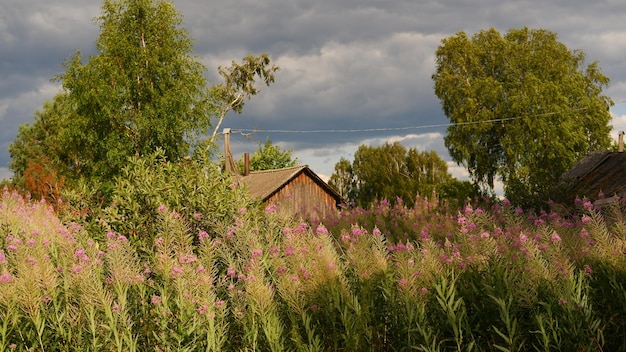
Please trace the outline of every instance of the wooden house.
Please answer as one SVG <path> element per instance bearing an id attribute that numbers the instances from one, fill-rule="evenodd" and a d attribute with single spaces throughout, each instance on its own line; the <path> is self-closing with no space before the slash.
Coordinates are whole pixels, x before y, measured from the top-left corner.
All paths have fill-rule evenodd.
<path id="1" fill-rule="evenodd" d="M 309 219 L 320 219 L 337 212 L 338 208 L 343 201 L 342 197 L 307 166 L 307 165 L 278 169 L 257 171 L 238 176 L 240 182 L 248 188 L 249 193 L 252 197 L 260 200 L 267 205 L 275 205 L 279 211 Z"/>
<path id="2" fill-rule="evenodd" d="M 344 201 L 342 197 L 306 165 L 277 169 L 249 172 L 249 153 L 244 153 L 244 174 L 239 174 L 236 164 L 230 150 L 230 129 L 224 129 L 225 145 L 225 156 L 226 170 L 234 175 L 240 185 L 246 187 L 251 197 L 259 200 L 267 206 L 274 205 L 278 211 L 307 219 L 321 219 L 338 211 L 339 207 Z"/>
<path id="3" fill-rule="evenodd" d="M 584 197 L 598 205 L 606 204 L 615 200 L 626 197 L 626 153 L 623 152 L 623 132 L 621 132 L 619 137 L 619 147 L 618 152 L 604 151 L 599 151 L 591 153 L 585 157 L 567 172 L 562 176 L 563 184 L 561 188 L 567 198 Z"/>

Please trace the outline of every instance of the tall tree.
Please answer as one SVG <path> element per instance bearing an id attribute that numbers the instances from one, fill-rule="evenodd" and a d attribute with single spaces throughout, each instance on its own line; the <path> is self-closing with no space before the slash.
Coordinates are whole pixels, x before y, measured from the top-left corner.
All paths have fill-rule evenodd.
<path id="1" fill-rule="evenodd" d="M 250 171 L 266 170 L 277 169 L 295 166 L 298 160 L 292 158 L 292 150 L 283 150 L 278 146 L 273 144 L 269 138 L 266 138 L 266 142 L 262 145 L 259 141 L 259 147 L 250 157 L 249 163 Z M 238 167 L 240 171 L 243 171 L 244 165 L 244 161 L 242 157 L 238 162 Z"/>
<path id="2" fill-rule="evenodd" d="M 364 207 L 369 206 L 375 199 L 386 199 L 395 203 L 396 198 L 401 198 L 407 205 L 412 205 L 417 194 L 429 194 L 436 188 L 452 179 L 447 170 L 447 164 L 434 151 L 428 152 L 419 152 L 413 148 L 407 149 L 396 141 L 394 144 L 386 143 L 378 147 L 361 145 L 355 153 L 352 165 L 346 159 L 342 159 L 335 167 L 335 172 L 329 180 L 329 184 L 341 193 L 348 201 Z"/>
<path id="3" fill-rule="evenodd" d="M 609 84 L 609 78 L 602 74 L 597 62 L 585 66 L 585 54 L 581 51 L 573 51 L 557 40 L 557 34 L 546 30 L 524 28 L 511 30 L 503 36 L 494 29 L 481 31 L 470 38 L 463 31 L 443 40 L 436 53 L 437 68 L 433 77 L 436 95 L 440 98 L 444 112 L 451 122 L 445 142 L 453 160 L 466 166 L 473 181 L 484 189 L 493 189 L 494 181 L 499 178 L 503 183 L 506 197 L 520 204 L 527 204 L 546 194 L 564 172 L 587 153 L 610 145 L 609 107 L 614 103 L 601 92 Z"/>
<path id="4" fill-rule="evenodd" d="M 192 41 L 186 30 L 180 28 L 182 17 L 168 0 L 103 0 L 101 17 L 97 18 L 102 32 L 96 42 L 98 53 L 87 60 L 78 52 L 65 62 L 65 72 L 56 78 L 62 83 L 63 90 L 35 116 L 34 124 L 23 127 L 11 147 L 12 169 L 19 178 L 28 166 L 26 161 L 32 156 L 56 165 L 60 172 L 70 180 L 82 179 L 111 184 L 131 156 L 149 155 L 160 147 L 168 160 L 175 161 L 188 154 L 201 143 L 212 144 L 213 140 L 206 140 L 212 126 L 212 118 L 222 119 L 229 110 L 241 111 L 245 99 L 258 92 L 254 80 L 259 78 L 266 84 L 272 82 L 276 67 L 270 67 L 267 55 L 247 56 L 241 65 L 233 62 L 233 66 L 219 69 L 225 81 L 209 89 L 204 76 L 206 69 L 192 53 Z"/>
<path id="5" fill-rule="evenodd" d="M 335 164 L 334 171 L 328 182 L 329 186 L 335 189 L 344 200 L 355 201 L 356 181 L 351 162 L 343 157 L 341 157 L 340 161 Z"/>

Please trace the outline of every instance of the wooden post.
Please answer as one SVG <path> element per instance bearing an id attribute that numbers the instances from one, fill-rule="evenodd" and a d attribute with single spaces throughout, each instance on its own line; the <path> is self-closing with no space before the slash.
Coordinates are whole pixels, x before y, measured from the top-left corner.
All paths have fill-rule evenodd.
<path id="1" fill-rule="evenodd" d="M 245 152 L 247 153 L 244 153 L 244 176 L 248 176 L 250 172 L 250 167 L 249 163 L 250 163 L 249 157 L 249 153 Z"/>
<path id="2" fill-rule="evenodd" d="M 225 168 L 226 172 L 231 173 L 232 173 L 232 169 L 231 160 L 232 157 L 230 149 L 230 128 L 224 128 L 223 132 L 224 136 L 224 148 L 225 164 Z"/>

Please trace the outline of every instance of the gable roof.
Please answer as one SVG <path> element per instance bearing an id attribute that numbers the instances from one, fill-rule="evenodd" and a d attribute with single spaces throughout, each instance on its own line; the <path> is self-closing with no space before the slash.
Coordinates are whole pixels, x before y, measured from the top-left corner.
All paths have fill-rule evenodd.
<path id="1" fill-rule="evenodd" d="M 615 195 L 626 196 L 626 153 L 620 152 L 601 151 L 591 153 L 584 158 L 561 177 L 569 185 L 568 190 L 574 196 L 584 196 L 591 200 L 597 200 L 600 192 L 604 193 L 606 197 L 612 197 Z"/>
<path id="2" fill-rule="evenodd" d="M 285 168 L 250 172 L 247 176 L 239 176 L 239 181 L 247 185 L 250 196 L 265 201 L 284 186 L 303 173 L 309 177 L 326 192 L 332 196 L 339 204 L 343 201 L 342 197 L 316 174 L 306 165 L 298 166 Z"/>

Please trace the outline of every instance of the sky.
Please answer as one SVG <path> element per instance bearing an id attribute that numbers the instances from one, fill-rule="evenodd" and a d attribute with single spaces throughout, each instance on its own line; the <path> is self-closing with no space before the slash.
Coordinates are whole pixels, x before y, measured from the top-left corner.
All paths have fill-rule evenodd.
<path id="1" fill-rule="evenodd" d="M 325 179 L 332 174 L 336 163 L 343 157 L 351 161 L 359 145 L 374 145 L 398 141 L 406 147 L 424 151 L 434 150 L 448 163 L 450 173 L 460 179 L 467 179 L 467 171 L 452 161 L 444 144 L 447 120 L 435 95 L 431 76 L 435 70 L 435 52 L 443 39 L 462 31 L 471 36 L 483 29 L 495 28 L 503 34 L 511 28 L 543 28 L 557 33 L 558 39 L 571 49 L 579 49 L 586 53 L 588 63 L 598 61 L 603 73 L 611 79 L 610 87 L 603 92 L 617 103 L 611 110 L 614 140 L 626 124 L 626 0 L 238 0 L 178 0 L 173 3 L 183 17 L 183 25 L 195 41 L 194 53 L 207 68 L 207 77 L 211 83 L 219 83 L 218 66 L 225 66 L 250 54 L 268 53 L 273 63 L 280 67 L 275 82 L 246 103 L 242 114 L 229 113 L 221 127 L 232 128 L 231 147 L 236 159 L 246 152 L 253 152 L 268 138 Z M 10 177 L 8 145 L 14 140 L 20 125 L 33 121 L 34 112 L 59 91 L 59 84 L 50 80 L 63 71 L 62 62 L 78 50 L 86 54 L 94 54 L 94 44 L 100 32 L 93 19 L 100 14 L 100 0 L 0 0 L 0 179 Z M 237 131 L 258 130 L 250 136 Z"/>

